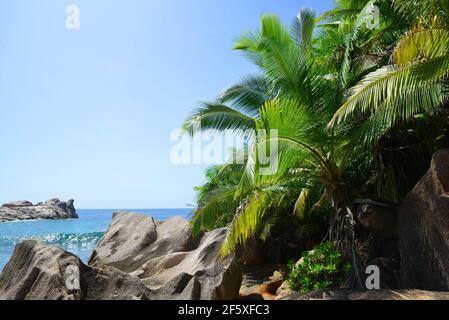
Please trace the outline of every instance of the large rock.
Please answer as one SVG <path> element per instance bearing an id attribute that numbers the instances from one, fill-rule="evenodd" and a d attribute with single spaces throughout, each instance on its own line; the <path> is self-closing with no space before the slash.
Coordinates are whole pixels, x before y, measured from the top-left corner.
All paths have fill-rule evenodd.
<path id="1" fill-rule="evenodd" d="M 121 212 L 114 215 L 111 225 L 90 258 L 90 266 L 84 265 L 79 258 L 58 248 L 46 246 L 36 241 L 26 241 L 17 246 L 12 257 L 0 277 L 0 299 L 42 299 L 46 300 L 61 299 L 96 299 L 100 300 L 119 299 L 170 299 L 197 300 L 230 299 L 237 298 L 242 279 L 239 266 L 233 254 L 221 260 L 219 252 L 227 233 L 227 229 L 218 229 L 211 232 L 204 233 L 196 239 L 192 238 L 189 222 L 182 218 L 173 218 L 161 223 L 156 222 L 150 217 L 139 214 L 129 214 Z M 75 274 L 79 274 L 79 289 L 72 290 L 66 281 Z"/>
<path id="2" fill-rule="evenodd" d="M 79 218 L 73 205 L 74 201 L 70 200 L 66 202 L 61 201 L 58 199 L 52 199 L 46 202 L 34 205 L 30 202 L 26 201 L 22 201 L 4 204 L 0 208 L 0 222 L 23 220 L 52 219 L 50 220 L 63 219 Z"/>
<path id="3" fill-rule="evenodd" d="M 445 300 L 443 301 L 449 300 L 449 292 L 433 292 L 418 290 L 381 290 L 359 291 L 355 291 L 343 289 L 335 289 L 333 290 L 322 290 L 313 292 L 303 295 L 297 294 L 297 293 L 279 300 Z"/>
<path id="4" fill-rule="evenodd" d="M 286 277 L 286 273 L 285 270 L 279 269 L 279 266 L 270 266 L 265 266 L 253 267 L 246 270 L 243 277 L 243 281 L 240 290 L 240 300 L 273 300 L 276 298 L 278 289 L 283 283 Z"/>
<path id="5" fill-rule="evenodd" d="M 357 217 L 360 223 L 369 231 L 379 236 L 391 239 L 397 239 L 397 208 L 395 205 L 386 203 L 378 202 L 370 200 L 362 200 L 357 203 L 358 206 L 357 211 Z"/>
<path id="6" fill-rule="evenodd" d="M 24 242 L 16 246 L 11 259 L 4 269 L 0 277 L 0 300 L 116 300 L 135 300 L 148 299 L 149 291 L 139 279 L 111 267 L 100 269 L 88 267 L 81 262 L 79 258 L 58 248 L 45 245 L 33 240 Z"/>
<path id="7" fill-rule="evenodd" d="M 283 282 L 276 292 L 276 300 L 281 300 L 287 297 L 292 296 L 299 293 L 294 291 L 294 290 L 290 288 L 290 285 L 288 280 L 287 280 Z"/>
<path id="8" fill-rule="evenodd" d="M 199 239 L 193 239 L 189 222 L 181 217 L 174 217 L 162 223 L 156 222 L 151 216 L 136 213 L 119 212 L 114 213 L 112 221 L 107 231 L 97 245 L 89 260 L 89 265 L 96 266 L 109 265 L 126 272 L 132 272 L 136 270 L 149 260 L 165 255 L 176 252 L 183 252 L 188 251 L 194 248 Z"/>
<path id="9" fill-rule="evenodd" d="M 449 291 L 449 150 L 441 150 L 434 154 L 430 170 L 427 173 L 407 196 L 399 211 L 398 224 L 398 243 L 401 259 L 400 273 L 402 286 L 406 288 L 415 288 L 436 291 Z"/>
<path id="10" fill-rule="evenodd" d="M 142 279 L 145 285 L 151 289 L 153 299 L 213 300 L 225 300 L 237 298 L 242 279 L 240 271 L 233 256 L 223 259 L 219 258 L 219 252 L 222 244 L 226 236 L 226 229 L 220 229 L 204 234 L 198 246 L 191 251 L 185 252 L 175 252 L 159 256 L 148 261 L 132 274 Z"/>
<path id="11" fill-rule="evenodd" d="M 205 233 L 195 239 L 191 234 L 190 223 L 181 217 L 172 218 L 162 223 L 155 222 L 153 218 L 141 214 L 120 212 L 114 214 L 112 223 L 108 230 L 97 246 L 89 261 L 89 265 L 98 267 L 107 266 L 112 266 L 140 278 L 145 285 L 151 290 L 151 299 L 199 299 L 203 300 L 216 299 L 230 299 L 237 298 L 241 282 L 241 274 L 234 255 L 223 259 L 219 258 L 219 252 L 226 235 L 226 229 L 220 229 Z"/>

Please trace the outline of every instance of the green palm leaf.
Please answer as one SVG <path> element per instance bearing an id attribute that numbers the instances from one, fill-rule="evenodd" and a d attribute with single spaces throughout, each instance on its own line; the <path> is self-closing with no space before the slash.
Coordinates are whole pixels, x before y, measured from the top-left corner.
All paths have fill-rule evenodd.
<path id="1" fill-rule="evenodd" d="M 237 188 L 235 187 L 228 187 L 230 188 L 217 190 L 211 194 L 207 200 L 205 205 L 195 211 L 193 216 L 192 223 L 192 232 L 195 237 L 204 229 L 208 229 L 213 228 L 215 222 L 217 218 L 222 212 L 224 210 L 232 210 L 236 207 L 238 202 L 234 201 L 235 192 Z"/>
<path id="2" fill-rule="evenodd" d="M 444 98 L 443 96 L 438 97 L 438 90 L 434 87 L 427 94 L 420 89 L 428 87 L 435 83 L 444 79 L 449 74 L 449 55 L 445 55 L 412 64 L 404 68 L 399 68 L 396 66 L 386 66 L 366 76 L 364 80 L 350 90 L 351 95 L 347 102 L 336 112 L 330 124 L 332 126 L 344 120 L 350 115 L 355 112 L 364 113 L 375 112 L 387 104 L 392 109 L 396 119 L 406 120 L 415 112 L 421 110 L 420 104 L 423 103 L 425 111 L 429 111 L 437 109 L 441 104 Z M 407 103 L 405 106 L 401 100 L 406 99 Z M 419 90 L 422 98 L 415 91 Z M 402 108 L 394 108 L 398 106 L 402 104 Z M 409 108 L 404 109 L 404 106 Z"/>
<path id="3" fill-rule="evenodd" d="M 316 21 L 315 23 L 316 18 L 316 14 L 312 10 L 308 9 L 302 9 L 297 16 L 294 21 L 292 27 L 292 37 L 298 45 L 302 45 L 307 46 L 311 43 L 315 29 Z"/>
<path id="4" fill-rule="evenodd" d="M 245 113 L 254 117 L 257 117 L 261 106 L 267 101 L 273 98 L 275 93 L 272 88 L 272 85 L 266 77 L 262 75 L 252 75 L 246 77 L 239 83 L 229 88 L 222 93 L 220 95 L 218 99 L 222 104 L 226 104 L 230 103 L 234 108 L 238 108 L 240 110 L 244 110 Z"/>
<path id="5" fill-rule="evenodd" d="M 245 135 L 247 130 L 255 128 L 255 120 L 252 116 L 238 110 L 222 104 L 208 103 L 204 103 L 201 107 L 195 110 L 186 120 L 183 125 L 183 129 L 192 135 L 198 132 L 206 130 L 215 130 L 220 131 L 231 130 L 238 134 Z"/>

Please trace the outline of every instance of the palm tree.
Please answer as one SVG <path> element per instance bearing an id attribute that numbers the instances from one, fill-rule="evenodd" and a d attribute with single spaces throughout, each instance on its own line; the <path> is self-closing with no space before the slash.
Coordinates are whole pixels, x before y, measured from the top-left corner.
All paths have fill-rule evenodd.
<path id="1" fill-rule="evenodd" d="M 259 130 L 248 140 L 249 152 L 239 183 L 216 193 L 195 214 L 194 233 L 211 226 L 217 215 L 217 208 L 225 204 L 236 211 L 222 253 L 227 254 L 263 230 L 263 226 L 280 210 L 291 210 L 300 218 L 309 215 L 318 204 L 327 203 L 333 207 L 329 236 L 341 239 L 352 237 L 346 218 L 352 215 L 351 200 L 369 193 L 380 196 L 390 193 L 392 200 L 400 200 L 402 194 L 390 192 L 404 184 L 404 194 L 426 163 L 414 155 L 418 161 L 409 160 L 411 151 L 416 153 L 415 144 L 417 140 L 424 159 L 432 150 L 423 141 L 431 140 L 433 145 L 442 140 L 440 132 L 446 132 L 449 117 L 444 113 L 447 94 L 447 78 L 449 70 L 449 37 L 448 2 L 441 0 L 422 1 L 388 0 L 338 0 L 335 8 L 318 18 L 309 10 L 302 10 L 289 28 L 273 15 L 263 15 L 261 30 L 244 34 L 237 39 L 235 48 L 244 52 L 260 69 L 260 74 L 246 78 L 239 84 L 224 92 L 215 102 L 204 104 L 185 121 L 185 129 L 193 135 L 196 129 L 232 130 L 239 135 L 249 129 Z M 266 176 L 258 162 L 258 151 L 265 143 L 274 141 L 279 144 L 279 165 L 276 174 Z M 366 25 L 375 4 L 382 12 L 376 30 Z M 387 153 L 400 151 L 407 164 L 400 163 Z M 430 122 L 443 130 L 426 130 Z M 379 188 L 372 189 L 376 182 Z"/>
<path id="2" fill-rule="evenodd" d="M 214 103 L 206 104 L 189 116 L 183 127 L 193 135 L 195 128 L 222 130 L 232 129 L 238 134 L 249 128 L 257 129 L 265 134 L 256 134 L 251 142 L 249 158 L 239 184 L 232 190 L 218 194 L 196 212 L 194 222 L 194 232 L 199 232 L 201 228 L 210 226 L 217 214 L 217 204 L 228 203 L 238 204 L 222 253 L 226 255 L 247 241 L 259 231 L 268 215 L 287 208 L 302 218 L 317 203 L 329 202 L 335 207 L 333 219 L 335 221 L 344 208 L 348 206 L 353 193 L 357 193 L 345 179 L 345 168 L 350 154 L 344 147 L 342 131 L 325 130 L 343 96 L 340 90 L 338 73 L 322 60 L 323 48 L 316 45 L 325 37 L 314 38 L 316 16 L 310 10 L 302 10 L 290 28 L 282 24 L 278 17 L 271 15 L 263 15 L 261 31 L 247 33 L 239 37 L 235 47 L 245 52 L 261 69 L 263 75 L 246 79 L 240 84 L 227 91 Z M 268 176 L 261 173 L 261 168 L 258 164 L 258 150 L 262 145 L 275 140 L 279 145 L 279 165 L 276 173 Z M 278 134 L 272 134 L 275 129 Z"/>
<path id="3" fill-rule="evenodd" d="M 334 116 L 331 125 L 341 122 L 353 113 L 372 114 L 382 114 L 386 125 L 390 127 L 399 121 L 407 121 L 414 115 L 423 112 L 432 112 L 438 110 L 445 98 L 444 83 L 448 72 L 449 26 L 449 19 L 446 13 L 449 8 L 449 2 L 440 0 L 424 1 L 410 1 L 396 0 L 392 2 L 400 14 L 411 17 L 414 23 L 413 28 L 402 35 L 390 56 L 392 63 L 369 73 L 366 77 L 350 90 L 350 97 Z"/>
<path id="4" fill-rule="evenodd" d="M 201 130 L 216 130 L 220 131 L 231 130 L 237 133 L 244 133 L 246 130 L 255 128 L 255 121 L 258 117 L 258 113 L 261 106 L 265 102 L 275 97 L 275 93 L 269 81 L 262 75 L 250 75 L 242 80 L 240 83 L 228 89 L 221 94 L 215 102 L 203 102 L 200 107 L 194 110 L 184 123 L 183 128 L 192 135 Z"/>
<path id="5" fill-rule="evenodd" d="M 400 28 L 401 34 L 391 50 L 387 51 L 389 63 L 381 65 L 358 81 L 348 92 L 347 99 L 334 115 L 328 127 L 334 128 L 346 126 L 351 127 L 354 144 L 366 143 L 374 148 L 379 181 L 385 192 L 397 200 L 401 200 L 406 192 L 413 186 L 426 169 L 432 153 L 437 148 L 447 145 L 447 79 L 449 72 L 449 20 L 447 15 L 449 3 L 441 0 L 419 1 L 392 0 L 388 1 L 396 13 L 396 20 L 401 19 L 404 29 Z M 435 130 L 427 130 L 431 126 Z"/>

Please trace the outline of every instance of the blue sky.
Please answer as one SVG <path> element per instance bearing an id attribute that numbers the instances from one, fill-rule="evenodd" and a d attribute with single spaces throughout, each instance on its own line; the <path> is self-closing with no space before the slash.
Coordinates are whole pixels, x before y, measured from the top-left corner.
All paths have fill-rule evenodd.
<path id="1" fill-rule="evenodd" d="M 193 187 L 203 183 L 205 166 L 176 166 L 170 163 L 170 133 L 181 125 L 185 117 L 199 101 L 212 100 L 220 91 L 256 69 L 237 52 L 231 51 L 234 38 L 242 32 L 258 28 L 261 14 L 265 12 L 276 12 L 288 23 L 302 7 L 310 7 L 321 13 L 332 6 L 332 0 L 73 0 L 0 0 L 0 203 L 18 200 L 42 201 L 56 196 L 62 199 L 74 198 L 78 208 L 177 208 L 194 202 Z M 81 30 L 70 31 L 65 28 L 65 7 L 71 4 L 78 5 L 81 15 Z"/>

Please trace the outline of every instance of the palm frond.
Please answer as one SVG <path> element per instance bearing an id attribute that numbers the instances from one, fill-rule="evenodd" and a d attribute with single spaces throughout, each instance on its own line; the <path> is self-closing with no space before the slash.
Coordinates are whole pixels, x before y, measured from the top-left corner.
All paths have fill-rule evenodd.
<path id="1" fill-rule="evenodd" d="M 203 103 L 202 106 L 195 110 L 193 112 L 186 120 L 183 125 L 183 129 L 192 135 L 201 131 L 208 130 L 213 130 L 220 131 L 231 130 L 238 134 L 246 134 L 248 129 L 255 129 L 255 120 L 252 114 L 248 115 L 241 111 L 219 103 Z"/>
<path id="2" fill-rule="evenodd" d="M 250 239 L 256 235 L 266 214 L 273 208 L 277 208 L 282 205 L 285 198 L 285 186 L 281 184 L 276 184 L 278 185 L 268 186 L 255 190 L 241 203 L 235 216 L 230 226 L 225 240 L 221 249 L 221 256 L 223 257 L 228 255 L 234 251 L 237 247 L 245 244 Z"/>
<path id="3" fill-rule="evenodd" d="M 365 79 L 350 90 L 351 95 L 347 102 L 336 112 L 330 124 L 332 126 L 343 121 L 350 115 L 356 111 L 360 113 L 374 112 L 386 103 L 395 104 L 401 103 L 400 98 L 412 97 L 406 101 L 411 104 L 410 108 L 413 112 L 402 109 L 401 115 L 396 113 L 398 119 L 406 120 L 414 112 L 419 109 L 419 103 L 425 103 L 426 109 L 433 109 L 438 108 L 444 98 L 435 96 L 438 92 L 434 89 L 426 95 L 422 101 L 414 92 L 431 84 L 442 80 L 449 74 L 449 55 L 444 55 L 418 62 L 404 68 L 400 68 L 396 66 L 387 66 L 379 69 L 365 77 Z M 423 94 L 422 89 L 419 93 Z"/>
<path id="4" fill-rule="evenodd" d="M 316 13 L 309 9 L 302 9 L 299 13 L 297 17 L 294 19 L 292 27 L 292 37 L 298 45 L 308 46 L 311 42 L 314 33 L 316 22 L 315 23 L 316 17 Z"/>
<path id="5" fill-rule="evenodd" d="M 392 0 L 393 6 L 396 12 L 404 18 L 416 24 L 416 22 L 427 24 L 428 27 L 436 23 L 438 24 L 440 23 L 446 27 L 449 26 L 449 20 L 447 14 L 449 11 L 449 2 L 445 0 L 430 0 L 426 1 L 414 0 Z"/>
<path id="6" fill-rule="evenodd" d="M 300 218 L 303 218 L 306 212 L 307 208 L 307 198 L 309 194 L 310 190 L 308 189 L 303 189 L 300 194 L 295 204 L 293 212 L 295 213 L 293 214 Z"/>
<path id="7" fill-rule="evenodd" d="M 398 43 L 393 54 L 395 63 L 400 67 L 405 67 L 416 62 L 441 56 L 449 52 L 449 31 L 442 29 L 425 29 L 427 30 L 412 31 L 408 32 Z"/>
<path id="8" fill-rule="evenodd" d="M 192 232 L 195 237 L 204 229 L 208 229 L 212 228 L 218 216 L 222 214 L 223 210 L 234 210 L 237 204 L 234 200 L 235 193 L 236 191 L 236 187 L 228 187 L 230 188 L 217 190 L 209 195 L 205 205 L 195 211 L 192 220 Z"/>
<path id="9" fill-rule="evenodd" d="M 230 104 L 234 107 L 244 111 L 253 117 L 257 117 L 260 109 L 263 104 L 274 97 L 275 93 L 273 90 L 272 85 L 266 77 L 262 75 L 252 75 L 246 77 L 239 83 L 229 88 L 220 94 L 218 100 L 223 104 Z"/>

